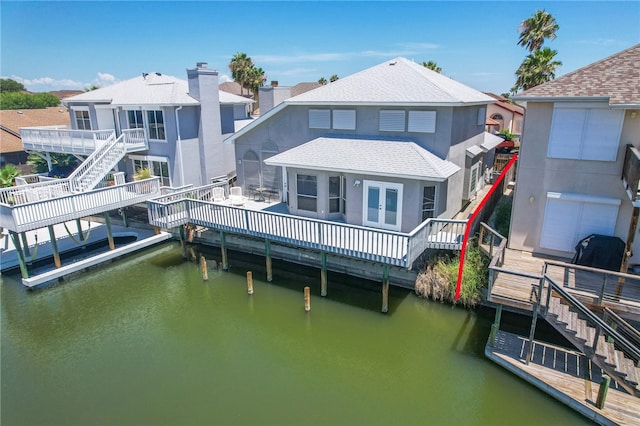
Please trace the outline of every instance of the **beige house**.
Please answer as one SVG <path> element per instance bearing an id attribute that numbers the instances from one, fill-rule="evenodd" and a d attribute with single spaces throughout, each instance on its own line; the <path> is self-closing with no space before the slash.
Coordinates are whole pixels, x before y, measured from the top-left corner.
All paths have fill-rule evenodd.
<path id="1" fill-rule="evenodd" d="M 521 136 L 524 113 L 524 109 L 520 106 L 512 103 L 506 98 L 486 91 L 485 94 L 497 100 L 496 102 L 488 105 L 487 112 L 487 131 L 494 134 L 504 129 L 505 129 L 517 136 Z"/>
<path id="2" fill-rule="evenodd" d="M 640 206 L 637 193 L 640 137 L 640 43 L 616 54 L 556 79 L 528 90 L 513 98 L 520 102 L 525 102 L 526 110 L 509 238 L 510 248 L 566 258 L 572 257 L 578 241 L 591 234 L 615 236 L 626 242 L 632 222 L 634 207 Z M 640 240 L 635 230 L 635 241 L 631 263 L 640 263 Z"/>

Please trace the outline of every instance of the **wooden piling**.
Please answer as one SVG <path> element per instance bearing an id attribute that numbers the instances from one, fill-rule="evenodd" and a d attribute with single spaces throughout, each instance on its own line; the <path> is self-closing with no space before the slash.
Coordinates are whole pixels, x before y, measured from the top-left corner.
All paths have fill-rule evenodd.
<path id="1" fill-rule="evenodd" d="M 495 348 L 495 343 L 497 334 L 500 328 L 501 317 L 502 309 L 502 305 L 498 304 L 496 311 L 494 322 L 491 327 L 490 338 L 490 345 Z"/>
<path id="2" fill-rule="evenodd" d="M 52 225 L 49 225 L 48 227 L 50 238 L 50 240 L 53 252 L 54 262 L 56 268 L 60 268 L 61 266 L 60 256 L 57 245 L 57 242 L 54 229 Z"/>
<path id="3" fill-rule="evenodd" d="M 189 256 L 187 254 L 186 241 L 185 234 L 183 225 L 182 227 L 181 225 L 179 228 L 179 236 L 183 259 L 185 259 Z"/>
<path id="4" fill-rule="evenodd" d="M 78 235 L 78 239 L 79 241 L 84 240 L 83 230 L 82 229 L 81 221 L 80 219 L 76 219 L 76 226 Z"/>
<path id="5" fill-rule="evenodd" d="M 601 409 L 604 407 L 607 394 L 610 384 L 610 376 L 603 374 L 598 393 L 596 404 L 597 409 Z"/>
<path id="6" fill-rule="evenodd" d="M 389 266 L 385 264 L 383 267 L 383 272 L 382 295 L 382 306 L 381 313 L 388 313 L 388 303 L 389 281 Z"/>
<path id="7" fill-rule="evenodd" d="M 154 235 L 159 235 L 160 233 L 160 228 L 158 226 L 154 226 Z"/>
<path id="8" fill-rule="evenodd" d="M 200 264 L 202 275 L 203 282 L 204 281 L 208 281 L 208 275 L 207 264 L 206 260 L 204 256 L 201 256 L 200 259 Z"/>
<path id="9" fill-rule="evenodd" d="M 310 288 L 309 286 L 305 286 L 304 289 L 304 295 L 305 311 L 308 312 L 311 310 L 310 301 Z"/>
<path id="10" fill-rule="evenodd" d="M 105 215 L 105 223 L 107 230 L 108 239 L 110 251 L 115 249 L 115 245 L 112 231 L 111 227 L 111 223 L 110 219 L 109 212 L 105 212 L 104 217 Z"/>
<path id="11" fill-rule="evenodd" d="M 268 282 L 272 282 L 273 278 L 271 253 L 270 242 L 268 239 L 265 239 L 265 245 L 266 267 L 266 273 L 267 277 L 266 277 Z"/>
<path id="12" fill-rule="evenodd" d="M 321 296 L 324 296 L 323 297 L 327 295 L 327 256 L 326 252 L 323 251 L 321 254 Z"/>
<path id="13" fill-rule="evenodd" d="M 22 248 L 25 256 L 30 256 L 29 246 L 26 234 L 26 232 L 22 232 L 18 235 L 20 235 L 22 243 Z"/>
<path id="14" fill-rule="evenodd" d="M 222 255 L 221 263 L 222 261 L 222 269 L 226 271 L 229 268 L 228 263 L 227 251 L 225 237 L 224 231 L 220 231 L 221 257 Z"/>
<path id="15" fill-rule="evenodd" d="M 26 262 L 25 256 L 20 243 L 19 235 L 12 231 L 9 231 L 9 235 L 12 241 L 18 255 L 19 266 L 20 268 L 21 274 L 24 279 L 29 278 Z"/>
<path id="16" fill-rule="evenodd" d="M 252 271 L 248 271 L 246 275 L 247 275 L 247 286 L 248 294 L 251 295 L 253 294 L 253 284 Z"/>

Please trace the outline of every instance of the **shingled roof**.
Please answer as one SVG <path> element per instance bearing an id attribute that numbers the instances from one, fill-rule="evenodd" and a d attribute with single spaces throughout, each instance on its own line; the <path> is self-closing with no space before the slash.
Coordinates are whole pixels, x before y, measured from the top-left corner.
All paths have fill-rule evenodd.
<path id="1" fill-rule="evenodd" d="M 627 49 L 548 82 L 532 88 L 513 97 L 520 101 L 541 100 L 553 100 L 559 98 L 607 98 L 611 106 L 640 106 L 640 43 Z"/>
<path id="2" fill-rule="evenodd" d="M 19 152 L 24 150 L 20 136 L 20 128 L 24 127 L 51 126 L 55 125 L 66 126 L 70 125 L 70 117 L 66 108 L 61 106 L 42 109 L 4 110 L 0 110 L 0 152 L 4 153 L 15 152 Z"/>

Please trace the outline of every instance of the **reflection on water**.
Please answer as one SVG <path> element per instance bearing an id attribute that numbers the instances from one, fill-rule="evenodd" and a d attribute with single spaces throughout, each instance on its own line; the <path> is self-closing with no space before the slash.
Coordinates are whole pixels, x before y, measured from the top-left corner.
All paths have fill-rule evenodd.
<path id="1" fill-rule="evenodd" d="M 584 424 L 583 418 L 483 358 L 490 319 L 470 311 L 417 299 L 410 291 L 391 288 L 389 315 L 380 314 L 380 283 L 343 283 L 346 278 L 329 273 L 329 297 L 319 297 L 319 273 L 290 265 L 274 264 L 274 284 L 261 281 L 263 267 L 244 255 L 233 259 L 231 272 L 209 271 L 209 281 L 203 283 L 198 265 L 183 261 L 176 243 L 151 249 L 41 291 L 26 291 L 19 283 L 19 277 L 2 276 L 1 323 L 2 425 L 108 425 L 311 424 L 399 424 L 549 424 L 549 419 L 562 424 Z M 312 286 L 312 311 L 305 314 L 302 287 Z M 254 296 L 247 296 L 245 274 L 248 267 L 254 271 Z"/>

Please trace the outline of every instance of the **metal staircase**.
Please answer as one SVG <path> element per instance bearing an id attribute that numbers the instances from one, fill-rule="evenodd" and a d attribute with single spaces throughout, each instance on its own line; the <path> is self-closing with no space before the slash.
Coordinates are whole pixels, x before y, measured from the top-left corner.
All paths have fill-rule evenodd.
<path id="1" fill-rule="evenodd" d="M 546 277 L 550 284 L 546 289 L 546 303 L 538 305 L 537 315 L 540 315 L 570 342 L 630 394 L 640 398 L 640 333 L 616 314 L 608 309 L 604 308 L 604 319 L 598 316 L 565 290 Z"/>

